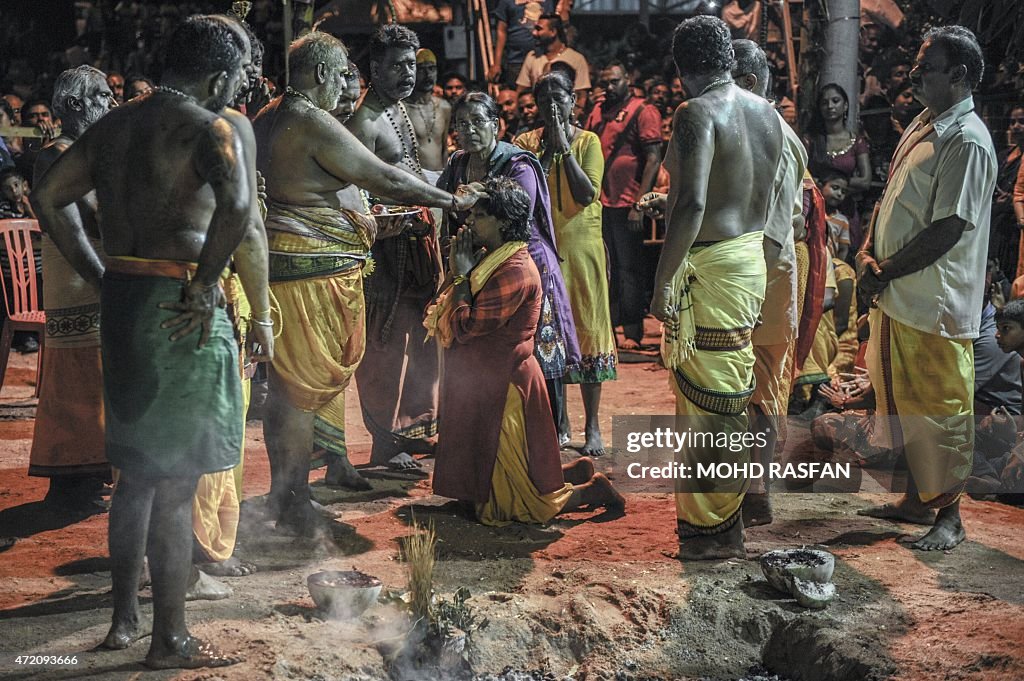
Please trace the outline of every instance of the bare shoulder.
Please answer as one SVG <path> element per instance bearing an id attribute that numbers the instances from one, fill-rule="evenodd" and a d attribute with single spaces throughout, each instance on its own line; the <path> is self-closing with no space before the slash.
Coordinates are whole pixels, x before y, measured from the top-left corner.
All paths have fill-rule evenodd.
<path id="1" fill-rule="evenodd" d="M 244 114 L 232 108 L 226 108 L 222 114 L 223 116 L 240 136 L 243 143 L 247 148 L 255 143 L 255 137 L 252 123 L 249 120 Z"/>
<path id="2" fill-rule="evenodd" d="M 382 117 L 382 110 L 372 105 L 365 98 L 364 101 L 358 108 L 346 125 L 348 130 L 367 146 L 372 148 L 372 143 L 377 137 L 378 124 Z"/>
<path id="3" fill-rule="evenodd" d="M 684 101 L 676 110 L 673 116 L 673 134 L 672 139 L 677 151 L 684 156 L 688 156 L 701 142 L 705 141 L 713 134 L 714 126 L 714 117 L 713 110 L 709 103 L 700 101 L 701 97 Z"/>
<path id="4" fill-rule="evenodd" d="M 448 100 L 441 97 L 433 96 L 435 101 L 438 105 L 440 111 L 450 114 L 452 110 L 452 104 Z"/>

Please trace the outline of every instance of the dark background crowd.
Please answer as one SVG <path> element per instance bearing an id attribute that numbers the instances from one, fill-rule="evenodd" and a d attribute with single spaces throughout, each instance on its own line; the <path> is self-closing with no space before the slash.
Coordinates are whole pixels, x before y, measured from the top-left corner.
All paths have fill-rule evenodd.
<path id="1" fill-rule="evenodd" d="M 811 172 L 831 203 L 837 255 L 851 262 L 869 214 L 883 187 L 891 154 L 905 125 L 920 111 L 911 94 L 908 76 L 928 13 L 919 9 L 931 3 L 902 3 L 907 13 L 896 27 L 890 17 L 873 18 L 866 10 L 876 2 L 864 2 L 858 53 L 859 93 L 817 83 L 814 97 L 801 97 L 802 110 L 794 100 L 777 13 L 751 0 L 735 0 L 723 3 L 683 3 L 692 9 L 722 15 L 737 37 L 752 38 L 766 48 L 774 75 L 772 93 L 782 115 L 799 131 L 808 148 Z M 156 0 L 65 0 L 42 3 L 26 0 L 6 0 L 0 9 L 0 125 L 51 126 L 53 117 L 49 104 L 53 81 L 63 69 L 90 63 L 109 75 L 115 95 L 122 101 L 146 92 L 160 80 L 162 45 L 181 19 L 195 13 L 223 12 L 232 8 L 230 0 L 167 2 Z M 603 95 L 601 70 L 613 61 L 622 63 L 634 94 L 661 113 L 664 143 L 671 135 L 671 112 L 685 97 L 671 59 L 671 30 L 686 14 L 653 14 L 646 26 L 635 15 L 598 14 L 573 9 L 572 3 L 546 0 L 537 9 L 567 17 L 560 38 L 587 59 L 592 87 L 577 105 L 578 121 L 583 122 Z M 1020 229 L 1011 202 L 1024 139 L 1024 108 L 1018 106 L 1024 86 L 1024 65 L 1013 58 L 1017 51 L 1003 37 L 983 45 L 988 52 L 985 77 L 975 96 L 978 111 L 990 128 L 1001 165 L 994 207 L 990 253 L 1008 295 L 1013 280 L 1021 274 Z M 437 94 L 453 100 L 467 90 L 487 88 L 481 64 L 470 64 L 441 23 L 413 24 L 423 44 L 437 55 L 439 61 Z M 25 215 L 33 162 L 42 141 L 0 137 L 0 218 Z M 263 71 L 272 89 L 283 89 L 285 27 L 281 1 L 254 0 L 246 18 L 264 44 Z M 516 92 L 516 73 L 506 70 L 490 84 L 503 110 L 505 140 L 541 124 L 531 93 Z M 294 0 L 293 36 L 303 29 L 302 22 L 328 14 L 332 31 L 345 26 L 346 7 L 322 0 L 310 4 Z M 826 148 L 828 99 L 842 99 L 842 124 L 850 135 L 851 145 L 840 153 Z M 365 68 L 365 48 L 372 25 L 354 24 L 339 33 L 349 46 L 355 62 Z M 492 24 L 507 16 L 510 45 L 517 22 L 513 19 L 528 5 L 510 0 L 490 0 Z M 652 227 L 647 243 L 648 280 L 659 251 L 659 232 Z M 451 6 L 453 22 L 465 22 L 465 6 Z M 517 41 L 531 43 L 534 36 L 519 35 Z M 797 16 L 797 36 L 804 27 Z"/>

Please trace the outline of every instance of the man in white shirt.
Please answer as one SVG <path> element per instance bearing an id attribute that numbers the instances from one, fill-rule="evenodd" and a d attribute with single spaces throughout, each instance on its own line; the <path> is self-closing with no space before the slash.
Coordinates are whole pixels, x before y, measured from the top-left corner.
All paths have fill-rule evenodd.
<path id="1" fill-rule="evenodd" d="M 959 514 L 959 498 L 971 466 L 973 451 L 973 394 L 974 376 L 972 339 L 978 336 L 985 275 L 991 204 L 997 166 L 989 132 L 975 112 L 971 91 L 980 82 L 984 67 L 983 55 L 973 34 L 961 26 L 947 26 L 928 31 L 910 74 L 915 96 L 926 108 L 908 127 L 896 149 L 875 222 L 857 258 L 861 293 L 876 301 L 870 315 L 871 329 L 867 363 L 878 401 L 878 427 L 890 434 L 892 447 L 904 447 L 912 478 L 900 502 L 861 510 L 864 515 L 932 525 L 931 531 L 911 545 L 920 550 L 948 550 L 966 538 Z"/>
<path id="2" fill-rule="evenodd" d="M 530 90 L 540 77 L 549 71 L 555 62 L 564 62 L 573 70 L 574 88 L 578 99 L 582 99 L 591 86 L 588 64 L 584 56 L 567 45 L 564 23 L 558 14 L 545 14 L 540 17 L 535 24 L 532 31 L 537 50 L 527 55 L 516 80 L 517 90 L 521 93 Z"/>
<path id="3" fill-rule="evenodd" d="M 791 386 L 791 377 L 786 375 L 787 357 L 794 351 L 797 332 L 797 279 L 793 221 L 802 218 L 803 197 L 802 182 L 807 163 L 807 153 L 799 137 L 779 115 L 783 139 L 782 152 L 764 232 L 764 251 L 767 270 L 766 290 L 760 313 L 760 324 L 751 335 L 755 358 L 754 370 L 755 384 L 751 402 L 755 412 L 750 424 L 751 432 L 768 432 L 769 437 L 764 447 L 757 447 L 754 459 L 767 467 L 773 456 L 777 441 L 785 442 L 785 413 Z M 753 41 L 742 39 L 732 41 L 736 62 L 731 74 L 737 85 L 767 99 L 769 80 L 769 66 L 764 51 Z M 752 486 L 743 503 L 743 525 L 749 527 L 771 523 L 772 516 L 767 479 Z"/>

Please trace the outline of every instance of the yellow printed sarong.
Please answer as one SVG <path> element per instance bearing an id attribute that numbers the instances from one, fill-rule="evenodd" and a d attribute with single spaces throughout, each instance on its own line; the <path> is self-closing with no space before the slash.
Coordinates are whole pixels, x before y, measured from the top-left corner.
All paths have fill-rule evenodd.
<path id="1" fill-rule="evenodd" d="M 750 337 L 760 311 L 766 284 L 766 268 L 763 253 L 763 232 L 757 231 L 704 248 L 692 250 L 673 282 L 678 318 L 667 323 L 662 348 L 663 361 L 672 374 L 670 381 L 676 397 L 676 413 L 679 418 L 677 429 L 728 435 L 732 440 L 748 430 L 746 408 L 753 391 L 754 353 Z M 743 479 L 718 483 L 696 492 L 676 490 L 676 503 L 679 538 L 719 533 L 734 525 L 749 482 Z M 750 457 L 747 447 L 685 447 L 680 454 L 682 463 L 695 469 L 698 463 L 747 463 Z"/>
<path id="2" fill-rule="evenodd" d="M 280 330 L 272 366 L 290 404 L 299 409 L 314 412 L 314 446 L 334 455 L 347 456 L 345 440 L 345 390 L 362 357 L 365 345 L 363 274 L 376 229 L 374 219 L 352 210 L 293 206 L 270 203 L 266 222 L 269 243 L 271 291 L 279 307 L 275 328 Z"/>
<path id="3" fill-rule="evenodd" d="M 875 429 L 881 446 L 903 449 L 921 502 L 932 508 L 942 508 L 957 501 L 971 472 L 973 460 L 974 432 L 973 404 L 974 392 L 974 357 L 972 341 L 968 339 L 949 339 L 912 328 L 889 317 L 876 307 L 869 314 L 870 332 L 866 360 L 871 382 L 875 386 L 877 423 Z"/>
<path id="4" fill-rule="evenodd" d="M 515 385 L 510 384 L 507 393 L 498 445 L 497 457 L 492 475 L 490 498 L 486 503 L 476 505 L 477 517 L 482 524 L 493 526 L 503 526 L 513 522 L 536 523 L 546 523 L 561 511 L 573 493 L 573 486 L 567 483 L 560 489 L 545 495 L 540 494 L 529 477 L 525 414 L 521 394 Z"/>

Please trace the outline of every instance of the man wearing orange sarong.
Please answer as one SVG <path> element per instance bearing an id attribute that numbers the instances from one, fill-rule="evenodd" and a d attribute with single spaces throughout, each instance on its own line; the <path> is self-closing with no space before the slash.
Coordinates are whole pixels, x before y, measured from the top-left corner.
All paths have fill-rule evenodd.
<path id="1" fill-rule="evenodd" d="M 920 550 L 949 550 L 966 537 L 959 513 L 959 499 L 972 466 L 974 369 L 972 339 L 978 336 L 986 270 L 986 249 L 997 166 L 990 134 L 975 112 L 971 91 L 979 83 L 984 67 L 982 52 L 973 34 L 961 26 L 948 26 L 928 31 L 911 73 L 914 94 L 927 108 L 906 129 L 893 155 L 887 185 L 869 235 L 858 255 L 860 292 L 874 299 L 867 362 L 878 405 L 879 422 L 893 447 L 903 447 L 909 466 L 912 482 L 900 502 L 860 510 L 861 514 L 932 525 L 930 531 L 911 545 Z"/>
<path id="2" fill-rule="evenodd" d="M 29 475 L 51 478 L 47 501 L 65 507 L 97 512 L 104 481 L 110 477 L 110 466 L 104 452 L 103 386 L 100 353 L 99 318 L 99 291 L 83 279 L 60 253 L 50 238 L 43 235 L 43 301 L 47 314 L 45 347 L 46 357 L 40 378 L 40 395 L 30 458 Z M 62 134 L 39 153 L 34 170 L 36 183 L 85 130 L 116 104 L 103 73 L 91 67 L 84 66 L 62 72 L 54 85 L 53 110 L 62 120 Z M 86 231 L 95 250 L 100 251 L 95 194 L 75 203 L 74 215 Z"/>

